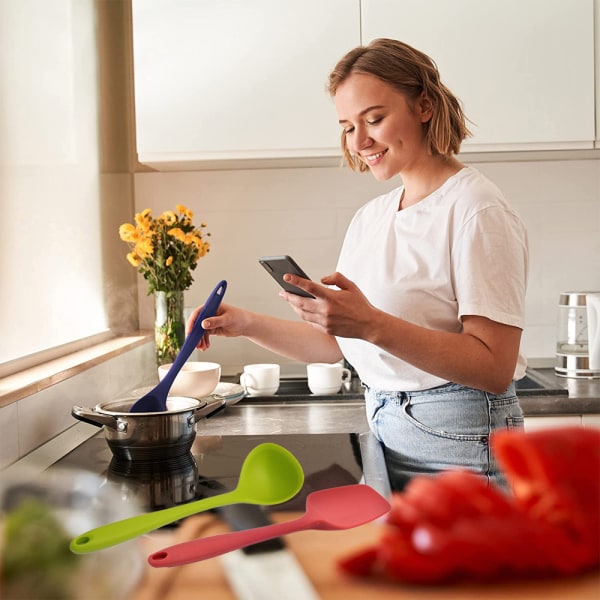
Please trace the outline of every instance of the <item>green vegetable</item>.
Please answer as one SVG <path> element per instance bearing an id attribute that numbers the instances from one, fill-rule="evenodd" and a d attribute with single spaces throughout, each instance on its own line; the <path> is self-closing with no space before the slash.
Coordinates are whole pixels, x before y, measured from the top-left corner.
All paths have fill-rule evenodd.
<path id="1" fill-rule="evenodd" d="M 0 567 L 2 598 L 6 600 L 22 600 L 34 598 L 46 600 L 70 600 L 75 596 L 70 590 L 69 582 L 77 566 L 77 557 L 70 552 L 69 545 L 70 539 L 49 507 L 34 498 L 28 498 L 4 515 L 2 561 Z"/>

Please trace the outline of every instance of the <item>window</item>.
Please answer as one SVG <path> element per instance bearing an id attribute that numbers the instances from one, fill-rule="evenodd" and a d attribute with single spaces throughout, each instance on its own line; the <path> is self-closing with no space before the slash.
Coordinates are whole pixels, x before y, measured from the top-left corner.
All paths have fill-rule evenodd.
<path id="1" fill-rule="evenodd" d="M 0 365 L 53 347 L 108 332 L 108 321 L 104 301 L 101 226 L 98 114 L 98 79 L 94 0 L 1 0 L 0 5 L 0 322 Z"/>

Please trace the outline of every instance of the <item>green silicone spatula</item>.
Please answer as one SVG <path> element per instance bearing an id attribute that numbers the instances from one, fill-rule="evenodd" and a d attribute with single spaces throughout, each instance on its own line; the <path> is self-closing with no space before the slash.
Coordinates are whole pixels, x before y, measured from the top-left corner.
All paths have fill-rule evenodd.
<path id="1" fill-rule="evenodd" d="M 300 490 L 304 481 L 303 469 L 294 455 L 282 446 L 272 443 L 263 443 L 252 449 L 246 457 L 242 466 L 238 483 L 235 489 L 226 493 L 157 511 L 140 515 L 98 527 L 80 535 L 71 541 L 70 546 L 71 551 L 77 554 L 89 553 L 118 544 L 154 530 L 185 517 L 218 507 L 236 503 L 271 505 L 282 503 L 294 497 Z"/>

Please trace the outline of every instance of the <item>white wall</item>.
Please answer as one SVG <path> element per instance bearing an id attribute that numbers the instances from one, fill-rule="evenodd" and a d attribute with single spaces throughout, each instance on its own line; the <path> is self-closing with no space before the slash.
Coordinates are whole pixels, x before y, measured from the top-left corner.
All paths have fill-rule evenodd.
<path id="1" fill-rule="evenodd" d="M 355 210 L 369 199 L 398 185 L 398 180 L 380 184 L 367 174 L 357 174 L 337 167 L 160 173 L 138 173 L 135 177 L 136 212 L 149 207 L 157 214 L 182 202 L 195 212 L 195 221 L 205 220 L 212 235 L 211 253 L 201 260 L 195 272 L 195 282 L 186 295 L 186 306 L 191 307 L 201 303 L 218 280 L 225 278 L 229 283 L 226 301 L 251 309 L 292 318 L 293 314 L 277 295 L 278 287 L 256 262 L 259 256 L 267 254 L 291 254 L 314 280 L 333 271 L 346 227 Z M 600 160 L 591 160 L 477 163 L 473 165 L 498 184 L 525 221 L 529 229 L 531 268 L 523 349 L 527 357 L 552 359 L 554 352 L 557 301 L 560 291 L 600 289 Z M 272 360 L 285 364 L 284 360 L 258 348 L 244 339 L 215 339 L 213 347 L 201 358 L 221 362 L 226 373 L 236 373 L 244 363 Z M 140 289 L 142 327 L 152 327 L 152 305 L 142 281 Z"/>

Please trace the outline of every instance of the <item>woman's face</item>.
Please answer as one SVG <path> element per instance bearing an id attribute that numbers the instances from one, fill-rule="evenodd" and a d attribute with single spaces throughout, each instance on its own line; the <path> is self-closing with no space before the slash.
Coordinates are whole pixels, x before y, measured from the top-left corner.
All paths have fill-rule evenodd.
<path id="1" fill-rule="evenodd" d="M 340 124 L 344 130 L 349 151 L 365 163 L 370 169 L 377 180 L 384 181 L 416 165 L 421 158 L 428 155 L 428 151 L 423 126 L 431 117 L 430 103 L 422 97 L 411 106 L 406 96 L 388 84 L 374 76 L 360 73 L 353 73 L 338 87 L 335 96 L 335 104 Z"/>

